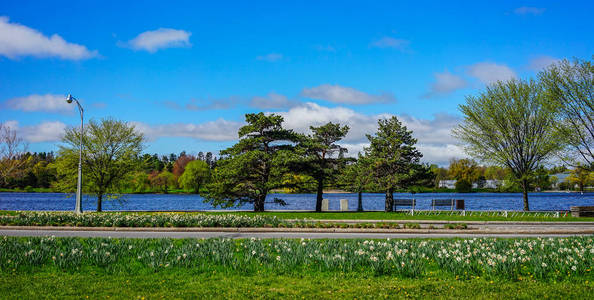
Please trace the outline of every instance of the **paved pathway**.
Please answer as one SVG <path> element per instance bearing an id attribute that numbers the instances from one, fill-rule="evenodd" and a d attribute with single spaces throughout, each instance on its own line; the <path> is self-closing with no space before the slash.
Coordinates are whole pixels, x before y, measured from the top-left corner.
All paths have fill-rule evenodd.
<path id="1" fill-rule="evenodd" d="M 103 231 L 49 230 L 23 230 L 1 229 L 0 236 L 45 236 L 68 237 L 102 237 L 125 238 L 210 238 L 214 237 L 237 238 L 309 238 L 313 239 L 332 238 L 350 239 L 355 238 L 367 239 L 376 238 L 438 238 L 461 237 L 465 238 L 484 237 L 559 237 L 579 235 L 582 234 L 490 234 L 480 233 L 478 234 L 450 233 L 437 234 L 429 233 L 425 234 L 411 233 L 323 233 L 301 232 L 174 232 L 152 231 Z"/>

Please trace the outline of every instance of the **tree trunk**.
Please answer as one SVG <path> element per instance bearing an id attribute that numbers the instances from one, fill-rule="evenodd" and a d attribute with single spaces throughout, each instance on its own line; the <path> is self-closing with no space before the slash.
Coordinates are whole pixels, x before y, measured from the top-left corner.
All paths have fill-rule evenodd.
<path id="1" fill-rule="evenodd" d="M 358 194 L 358 206 L 357 210 L 358 212 L 362 212 L 363 211 L 362 200 L 362 191 L 359 191 Z"/>
<path id="2" fill-rule="evenodd" d="M 258 197 L 254 203 L 254 212 L 262 212 L 264 211 L 264 207 L 266 195 L 264 193 L 264 196 L 262 196 Z"/>
<path id="3" fill-rule="evenodd" d="M 316 212 L 321 212 L 322 207 L 323 195 L 323 185 L 324 187 L 323 178 L 322 180 L 321 178 L 317 180 L 317 188 L 316 207 Z"/>
<path id="4" fill-rule="evenodd" d="M 392 212 L 393 210 L 394 203 L 393 194 L 393 190 L 394 189 L 390 188 L 386 190 L 385 201 L 385 212 Z"/>
<path id="5" fill-rule="evenodd" d="M 102 212 L 102 200 L 103 194 L 98 194 L 97 197 L 97 212 Z"/>
<path id="6" fill-rule="evenodd" d="M 528 192 L 528 188 L 529 188 L 527 179 L 523 179 L 522 181 L 523 195 L 523 199 L 524 211 L 529 211 Z"/>

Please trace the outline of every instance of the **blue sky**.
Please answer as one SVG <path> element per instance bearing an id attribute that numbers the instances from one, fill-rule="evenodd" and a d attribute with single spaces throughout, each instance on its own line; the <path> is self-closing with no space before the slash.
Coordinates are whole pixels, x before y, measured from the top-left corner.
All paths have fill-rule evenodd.
<path id="1" fill-rule="evenodd" d="M 287 127 L 306 133 L 308 126 L 332 121 L 349 124 L 352 129 L 344 144 L 354 154 L 365 146 L 364 134 L 373 132 L 378 118 L 396 114 L 414 133 L 427 162 L 445 164 L 451 158 L 465 155 L 449 131 L 460 121 L 458 105 L 493 81 L 512 78 L 527 78 L 557 59 L 577 57 L 590 60 L 594 51 L 594 24 L 591 20 L 593 1 L 455 1 L 384 1 L 269 1 L 212 2 L 118 1 L 3 1 L 0 5 L 0 121 L 16 129 L 29 143 L 32 151 L 55 151 L 64 127 L 78 124 L 78 116 L 74 106 L 65 104 L 62 99 L 69 92 L 82 101 L 86 118 L 98 119 L 109 116 L 131 122 L 148 137 L 147 153 L 217 151 L 234 143 L 245 113 L 262 111 L 283 114 Z"/>

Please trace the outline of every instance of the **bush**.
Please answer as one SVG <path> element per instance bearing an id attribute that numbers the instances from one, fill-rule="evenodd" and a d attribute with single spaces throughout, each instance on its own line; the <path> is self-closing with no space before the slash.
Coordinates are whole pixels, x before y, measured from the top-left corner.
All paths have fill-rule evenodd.
<path id="1" fill-rule="evenodd" d="M 412 229 L 421 229 L 421 228 L 420 224 L 416 223 L 405 223 L 404 226 L 405 228 Z"/>
<path id="2" fill-rule="evenodd" d="M 472 185 L 468 180 L 464 179 L 458 179 L 455 184 L 455 188 L 456 192 L 463 193 L 468 193 L 472 191 Z"/>

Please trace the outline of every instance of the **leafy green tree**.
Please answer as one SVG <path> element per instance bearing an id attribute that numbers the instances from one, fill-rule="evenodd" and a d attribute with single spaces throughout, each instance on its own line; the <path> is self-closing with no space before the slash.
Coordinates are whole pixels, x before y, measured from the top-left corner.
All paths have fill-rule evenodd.
<path id="1" fill-rule="evenodd" d="M 288 193 L 310 193 L 316 191 L 317 184 L 315 180 L 311 176 L 304 174 L 287 173 L 283 177 L 283 192 Z"/>
<path id="2" fill-rule="evenodd" d="M 135 130 L 133 125 L 107 117 L 98 122 L 91 120 L 86 126 L 83 136 L 82 166 L 83 170 L 83 191 L 95 195 L 97 199 L 97 211 L 101 212 L 103 196 L 107 194 L 117 194 L 121 185 L 138 167 L 138 158 L 143 148 L 143 135 Z M 78 151 L 80 132 L 77 128 L 67 128 L 63 140 L 64 145 L 60 146 L 59 155 L 56 162 L 59 181 L 58 185 L 61 190 L 74 191 L 76 184 L 77 169 L 79 153 Z"/>
<path id="3" fill-rule="evenodd" d="M 199 193 L 201 188 L 208 180 L 210 176 L 210 169 L 207 163 L 203 161 L 199 160 L 193 160 L 185 165 L 185 170 L 178 180 L 180 186 L 186 190 L 192 191 L 195 193 Z"/>
<path id="4" fill-rule="evenodd" d="M 407 188 L 409 192 L 414 193 L 422 192 L 428 188 L 433 187 L 436 181 L 436 176 L 432 170 L 431 165 L 427 164 L 421 164 L 415 163 L 411 165 L 411 170 L 409 171 L 409 175 L 407 179 L 405 179 L 402 186 Z"/>
<path id="5" fill-rule="evenodd" d="M 565 60 L 553 65 L 539 73 L 539 78 L 545 87 L 548 104 L 559 112 L 560 120 L 556 124 L 558 135 L 563 138 L 566 146 L 561 156 L 564 161 L 575 167 L 585 168 L 594 172 L 594 63 L 577 59 L 572 62 Z"/>
<path id="6" fill-rule="evenodd" d="M 509 168 L 522 187 L 523 193 L 524 210 L 529 210 L 528 195 L 530 176 L 542 162 L 553 156 L 562 146 L 554 131 L 555 123 L 555 111 L 550 108 L 540 86 L 532 80 L 528 81 L 512 80 L 505 82 L 499 82 L 487 88 L 477 96 L 468 96 L 465 104 L 459 106 L 464 116 L 464 121 L 454 131 L 454 135 L 466 144 L 466 152 L 482 161 L 496 164 Z"/>
<path id="7" fill-rule="evenodd" d="M 535 187 L 539 190 L 546 190 L 550 189 L 552 184 L 551 180 L 551 176 L 548 174 L 548 170 L 542 166 L 540 166 L 534 171 L 533 178 L 533 183 Z"/>
<path id="8" fill-rule="evenodd" d="M 166 194 L 169 190 L 177 187 L 177 182 L 175 178 L 174 174 L 166 170 L 159 173 L 155 172 L 149 176 L 149 180 L 153 188 L 158 191 Z"/>
<path id="9" fill-rule="evenodd" d="M 240 128 L 238 134 L 240 139 L 237 144 L 221 152 L 222 157 L 218 162 L 212 174 L 212 182 L 207 186 L 208 192 L 204 197 L 215 206 L 228 207 L 245 203 L 254 203 L 254 211 L 264 211 L 266 197 L 270 190 L 282 186 L 283 175 L 287 173 L 286 161 L 292 156 L 291 152 L 299 137 L 291 130 L 282 128 L 283 117 L 275 114 L 267 115 L 263 113 L 256 114 L 246 114 L 246 120 L 248 124 Z"/>
<path id="10" fill-rule="evenodd" d="M 326 124 L 318 127 L 310 126 L 312 134 L 302 137 L 297 149 L 301 154 L 301 158 L 293 167 L 298 172 L 307 174 L 314 178 L 317 184 L 316 211 L 320 213 L 322 206 L 324 184 L 334 179 L 340 168 L 344 163 L 343 155 L 348 150 L 336 143 L 345 137 L 349 130 L 349 126 L 342 126 L 336 123 L 329 122 Z"/>
<path id="11" fill-rule="evenodd" d="M 577 185 L 580 192 L 583 192 L 585 187 L 589 185 L 594 184 L 594 171 L 588 171 L 586 168 L 578 166 L 572 170 L 566 180 L 573 185 Z"/>
<path id="12" fill-rule="evenodd" d="M 32 171 L 35 175 L 37 179 L 36 187 L 48 188 L 55 179 L 56 177 L 56 169 L 52 167 L 52 163 L 50 163 L 46 160 L 41 160 L 36 163 L 32 169 Z"/>
<path id="13" fill-rule="evenodd" d="M 450 177 L 455 178 L 453 179 L 459 180 L 463 179 L 468 182 L 472 184 L 472 183 L 476 182 L 481 175 L 481 170 L 478 165 L 477 162 L 471 159 L 451 159 L 449 167 L 449 173 Z"/>
<path id="14" fill-rule="evenodd" d="M 138 171 L 131 174 L 130 183 L 130 187 L 134 193 L 144 193 L 148 191 L 150 187 L 150 181 L 148 175 L 148 174 L 143 171 Z"/>
<path id="15" fill-rule="evenodd" d="M 484 175 L 487 180 L 504 180 L 506 177 L 506 170 L 503 168 L 499 166 L 488 166 L 485 170 Z"/>
<path id="16" fill-rule="evenodd" d="M 412 184 L 412 179 L 416 176 L 416 172 L 422 155 L 415 147 L 417 141 L 412 135 L 412 131 L 406 130 L 408 129 L 394 116 L 389 119 L 382 119 L 378 120 L 378 130 L 375 135 L 366 135 L 370 142 L 370 146 L 364 149 L 365 155 L 369 161 L 369 172 L 376 184 L 384 190 L 386 194 L 385 199 L 385 212 L 393 211 L 394 202 L 393 195 L 394 189 L 399 188 L 406 188 Z"/>
<path id="17" fill-rule="evenodd" d="M 440 181 L 449 179 L 448 170 L 448 169 L 440 167 L 436 164 L 432 164 L 430 167 L 431 172 L 434 174 L 435 178 L 433 186 L 436 188 L 439 188 L 439 185 Z"/>

